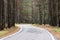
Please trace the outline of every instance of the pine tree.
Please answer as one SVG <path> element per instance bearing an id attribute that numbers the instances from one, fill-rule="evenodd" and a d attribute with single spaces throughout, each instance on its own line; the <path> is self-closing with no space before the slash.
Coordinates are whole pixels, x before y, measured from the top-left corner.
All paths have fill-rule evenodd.
<path id="1" fill-rule="evenodd" d="M 0 0 L 0 30 L 3 30 L 5 27 L 5 21 L 4 10 L 4 0 Z"/>

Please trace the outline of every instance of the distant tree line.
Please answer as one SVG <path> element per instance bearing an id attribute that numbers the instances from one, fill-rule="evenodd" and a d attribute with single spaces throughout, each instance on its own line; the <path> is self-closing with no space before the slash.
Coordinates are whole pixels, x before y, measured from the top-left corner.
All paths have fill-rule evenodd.
<path id="1" fill-rule="evenodd" d="M 59 26 L 60 28 L 60 0 L 0 0 L 0 30 L 4 30 L 2 29 L 7 28 L 15 27 L 15 23 L 26 23 L 39 24 L 45 24 L 43 25 L 48 24 L 54 26 Z"/>
<path id="2" fill-rule="evenodd" d="M 60 1 L 59 0 L 19 0 L 17 2 L 18 3 L 17 6 L 18 6 L 18 9 L 17 9 L 19 12 L 18 12 L 19 16 L 18 16 L 18 20 L 19 20 L 18 23 L 36 23 L 36 24 L 38 23 L 38 24 L 44 24 L 45 25 L 45 24 L 48 24 L 53 26 L 60 26 L 60 11 L 59 10 L 60 10 L 60 6 L 59 5 L 60 5 Z M 20 4 L 19 6 L 18 4 Z M 19 2 L 21 2 L 19 3 Z M 20 10 L 19 9 L 20 9 Z"/>

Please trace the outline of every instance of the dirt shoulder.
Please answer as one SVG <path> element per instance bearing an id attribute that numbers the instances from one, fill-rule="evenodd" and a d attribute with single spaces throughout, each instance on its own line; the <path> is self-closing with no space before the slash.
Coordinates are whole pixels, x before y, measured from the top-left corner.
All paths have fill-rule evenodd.
<path id="1" fill-rule="evenodd" d="M 0 35 L 1 33 L 0 38 L 1 38 L 11 35 L 19 31 L 21 29 L 18 27 L 14 27 L 16 28 L 11 28 L 6 30 L 0 31 L 1 32 Z M 4 33 L 4 34 L 3 35 L 3 33 Z"/>
<path id="2" fill-rule="evenodd" d="M 60 28 L 47 25 L 37 25 L 33 24 L 33 26 L 35 26 L 41 28 L 47 29 L 49 31 L 56 37 L 57 37 L 58 40 L 60 40 Z"/>

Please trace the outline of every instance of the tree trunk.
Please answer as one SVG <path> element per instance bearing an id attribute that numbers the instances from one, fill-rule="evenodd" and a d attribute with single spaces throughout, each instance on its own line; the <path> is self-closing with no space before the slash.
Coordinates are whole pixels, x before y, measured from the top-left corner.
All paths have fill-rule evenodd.
<path id="1" fill-rule="evenodd" d="M 12 24 L 11 21 L 12 23 L 11 15 L 12 17 L 11 12 L 11 0 L 7 0 L 7 11 L 8 19 L 7 17 L 8 24 L 8 28 L 11 28 Z"/>
<path id="2" fill-rule="evenodd" d="M 5 21 L 4 12 L 4 0 L 0 0 L 0 30 L 3 30 L 5 27 L 5 22 L 4 19 Z"/>
<path id="3" fill-rule="evenodd" d="M 12 0 L 13 5 L 11 6 L 13 6 L 12 11 L 12 26 L 16 27 L 15 26 L 15 0 Z"/>

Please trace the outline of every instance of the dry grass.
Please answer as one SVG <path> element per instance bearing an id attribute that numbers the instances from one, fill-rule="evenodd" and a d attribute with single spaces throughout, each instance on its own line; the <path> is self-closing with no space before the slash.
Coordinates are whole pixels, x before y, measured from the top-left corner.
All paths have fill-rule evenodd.
<path id="1" fill-rule="evenodd" d="M 60 28 L 55 28 L 54 30 L 55 32 L 60 33 Z"/>
<path id="2" fill-rule="evenodd" d="M 17 27 L 11 27 L 13 28 L 2 30 L 4 31 L 0 31 L 0 38 L 2 38 L 10 35 L 15 33 L 19 30 L 21 29 Z"/>
<path id="3" fill-rule="evenodd" d="M 7 33 L 9 32 L 7 31 L 0 31 L 0 37 L 6 34 Z"/>

